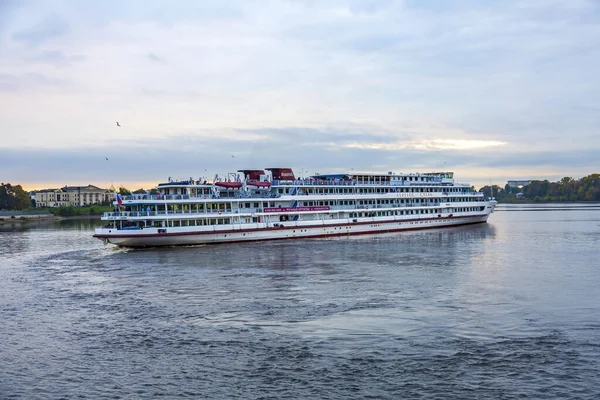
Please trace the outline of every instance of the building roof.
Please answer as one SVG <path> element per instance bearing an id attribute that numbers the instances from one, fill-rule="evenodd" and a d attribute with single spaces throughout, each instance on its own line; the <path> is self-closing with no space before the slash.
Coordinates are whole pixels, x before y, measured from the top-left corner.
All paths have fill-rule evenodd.
<path id="1" fill-rule="evenodd" d="M 90 184 L 86 186 L 66 186 L 62 188 L 62 190 L 67 191 L 78 191 L 82 190 L 95 191 L 108 191 L 108 189 L 103 189 Z"/>

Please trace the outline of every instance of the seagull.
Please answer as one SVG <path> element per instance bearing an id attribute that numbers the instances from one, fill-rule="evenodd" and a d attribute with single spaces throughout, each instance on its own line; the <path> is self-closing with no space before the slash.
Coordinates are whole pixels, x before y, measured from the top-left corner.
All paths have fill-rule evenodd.
<path id="1" fill-rule="evenodd" d="M 235 156 L 233 155 L 230 156 L 233 158 L 235 158 Z"/>
<path id="2" fill-rule="evenodd" d="M 107 159 L 109 158 L 105 157 L 106 160 L 109 160 Z"/>
<path id="3" fill-rule="evenodd" d="M 118 127 L 122 127 L 121 126 L 117 120 L 116 124 Z"/>

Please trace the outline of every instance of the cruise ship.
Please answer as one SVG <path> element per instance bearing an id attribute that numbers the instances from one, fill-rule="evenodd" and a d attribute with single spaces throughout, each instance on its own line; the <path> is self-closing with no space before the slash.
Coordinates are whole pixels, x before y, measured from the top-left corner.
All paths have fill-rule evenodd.
<path id="1" fill-rule="evenodd" d="M 315 238 L 382 233 L 485 223 L 495 207 L 496 200 L 485 199 L 483 193 L 476 192 L 467 184 L 455 183 L 453 172 L 376 174 L 370 173 L 322 174 L 297 178 L 291 168 L 267 168 L 263 170 L 240 170 L 212 180 L 171 180 L 159 184 L 153 194 L 134 194 L 126 196 L 116 196 L 114 211 L 102 214 L 103 226 L 95 229 L 94 237 L 114 245 L 129 247 L 173 246 L 284 239 Z"/>

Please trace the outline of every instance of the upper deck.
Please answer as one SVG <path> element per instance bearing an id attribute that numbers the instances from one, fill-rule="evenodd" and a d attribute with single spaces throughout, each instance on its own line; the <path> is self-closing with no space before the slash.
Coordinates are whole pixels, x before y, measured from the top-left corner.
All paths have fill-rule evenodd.
<path id="1" fill-rule="evenodd" d="M 382 195 L 403 192 L 403 196 L 411 196 L 411 192 L 430 192 L 437 192 L 447 196 L 448 194 L 478 196 L 468 184 L 455 184 L 452 172 L 397 174 L 392 173 L 384 174 L 352 173 L 354 174 L 316 174 L 306 178 L 296 178 L 291 169 L 285 168 L 273 169 L 271 178 L 261 170 L 240 170 L 244 175 L 244 180 L 236 173 L 227 174 L 228 178 L 222 179 L 217 175 L 213 181 L 188 179 L 161 183 L 157 186 L 159 194 L 140 194 L 123 196 L 123 201 L 142 201 L 146 200 L 157 201 L 200 199 L 258 199 L 279 198 L 283 196 L 312 195 L 322 196 L 327 195 L 343 198 L 347 196 Z"/>
<path id="2" fill-rule="evenodd" d="M 265 174 L 263 170 L 238 170 L 245 174 L 244 178 L 234 173 L 228 173 L 225 178 L 221 178 L 217 175 L 212 181 L 204 179 L 195 180 L 191 177 L 189 180 L 173 181 L 158 184 L 157 188 L 178 187 L 198 187 L 202 186 L 211 187 L 216 184 L 236 182 L 249 184 L 267 182 L 273 185 L 300 186 L 332 185 L 337 186 L 381 185 L 402 186 L 455 185 L 452 172 L 414 173 L 402 174 L 397 174 L 390 172 L 383 174 L 356 173 L 348 174 L 316 174 L 306 178 L 297 178 L 289 168 L 268 168 L 272 173 L 271 177 Z M 465 184 L 458 184 L 462 186 L 470 186 Z"/>

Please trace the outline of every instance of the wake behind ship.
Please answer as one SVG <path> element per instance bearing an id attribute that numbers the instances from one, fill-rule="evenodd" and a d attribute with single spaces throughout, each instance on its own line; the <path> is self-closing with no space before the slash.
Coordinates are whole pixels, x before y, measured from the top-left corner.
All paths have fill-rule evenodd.
<path id="1" fill-rule="evenodd" d="M 159 184 L 155 195 L 144 194 L 124 196 L 115 201 L 116 211 L 104 214 L 101 218 L 107 224 L 95 230 L 94 237 L 117 246 L 134 247 L 182 245 L 370 234 L 484 223 L 495 208 L 496 201 L 485 199 L 483 193 L 474 192 L 468 184 L 455 183 L 451 172 L 394 174 L 364 174 L 360 173 L 315 175 L 308 178 L 296 178 L 291 168 L 268 168 L 264 170 L 240 170 L 223 178 L 216 177 L 212 182 L 197 180 L 171 181 Z"/>

